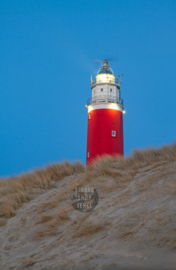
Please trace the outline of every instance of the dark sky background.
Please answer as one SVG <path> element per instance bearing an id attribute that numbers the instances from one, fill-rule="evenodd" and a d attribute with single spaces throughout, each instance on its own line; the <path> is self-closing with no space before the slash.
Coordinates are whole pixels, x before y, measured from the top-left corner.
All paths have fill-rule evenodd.
<path id="1" fill-rule="evenodd" d="M 87 112 L 85 107 L 87 100 L 91 95 L 90 82 L 91 73 L 94 78 L 98 69 L 92 59 L 97 58 L 118 58 L 118 61 L 112 61 L 112 68 L 116 76 L 124 73 L 124 79 L 121 87 L 122 97 L 125 103 L 124 128 L 124 141 L 125 155 L 130 154 L 135 147 L 139 149 L 150 146 L 155 147 L 174 142 L 176 135 L 176 18 L 176 1 L 169 0 L 165 1 L 159 0 L 144 1 L 126 0 L 121 1 L 89 0 L 62 1 L 58 0 L 1 1 L 0 1 L 0 176 L 14 175 L 27 170 L 43 166 L 51 162 L 57 162 L 66 159 L 72 161 L 78 159 L 85 163 L 86 156 Z"/>

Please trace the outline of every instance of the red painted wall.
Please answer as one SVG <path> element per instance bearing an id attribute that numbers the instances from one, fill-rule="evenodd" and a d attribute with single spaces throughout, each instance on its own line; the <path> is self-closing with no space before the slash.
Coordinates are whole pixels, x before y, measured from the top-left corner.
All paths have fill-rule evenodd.
<path id="1" fill-rule="evenodd" d="M 123 113 L 120 111 L 112 109 L 97 109 L 88 113 L 88 120 L 87 143 L 87 155 L 86 160 L 87 165 L 91 164 L 96 158 L 98 155 L 102 156 L 106 154 L 113 155 L 117 154 L 122 155 L 124 155 L 123 142 Z M 116 131 L 116 137 L 112 137 L 112 130 Z M 89 115 L 91 112 L 91 119 L 89 119 Z M 88 152 L 90 153 L 90 157 L 88 159 Z"/>

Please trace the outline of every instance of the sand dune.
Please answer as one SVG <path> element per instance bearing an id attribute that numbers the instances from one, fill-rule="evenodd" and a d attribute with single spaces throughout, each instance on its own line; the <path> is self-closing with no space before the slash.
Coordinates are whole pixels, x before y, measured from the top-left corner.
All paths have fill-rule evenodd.
<path id="1" fill-rule="evenodd" d="M 72 165 L 68 163 L 49 166 L 42 170 L 37 170 L 14 178 L 2 179 L 0 186 L 1 199 L 0 204 L 0 269 L 105 269 L 175 269 L 176 259 L 176 144 L 158 149 L 150 149 L 142 151 L 135 151 L 132 156 L 125 159 L 108 157 L 99 160 L 92 166 L 85 170 L 83 165 L 79 163 Z M 70 195 L 76 186 L 90 186 L 96 188 L 99 198 L 98 205 L 90 212 L 79 212 L 73 208 Z"/>

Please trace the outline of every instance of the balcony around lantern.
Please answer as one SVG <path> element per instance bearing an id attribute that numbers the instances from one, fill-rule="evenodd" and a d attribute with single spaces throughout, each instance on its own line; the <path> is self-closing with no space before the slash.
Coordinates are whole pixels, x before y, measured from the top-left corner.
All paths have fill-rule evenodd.
<path id="1" fill-rule="evenodd" d="M 90 104 L 106 103 L 115 103 L 121 105 L 124 109 L 124 103 L 123 99 L 120 99 L 116 97 L 107 95 L 103 95 L 99 96 L 96 96 L 92 97 L 87 100 L 87 106 L 92 105 Z"/>

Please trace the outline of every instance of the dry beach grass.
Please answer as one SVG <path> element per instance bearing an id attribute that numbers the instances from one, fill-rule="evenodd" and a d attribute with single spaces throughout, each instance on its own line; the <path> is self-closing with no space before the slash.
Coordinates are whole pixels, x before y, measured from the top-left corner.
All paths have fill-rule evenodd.
<path id="1" fill-rule="evenodd" d="M 1 179 L 0 184 L 0 215 L 9 218 L 15 216 L 15 211 L 23 205 L 23 203 L 29 202 L 33 195 L 35 195 L 39 193 L 43 190 L 49 189 L 53 187 L 54 183 L 64 178 L 64 177 L 78 173 L 81 173 L 85 171 L 84 165 L 77 161 L 73 165 L 67 161 L 63 163 L 50 165 L 43 169 L 38 169 L 33 171 L 29 173 L 24 173 L 20 175 L 12 178 L 10 177 L 6 179 Z"/>

